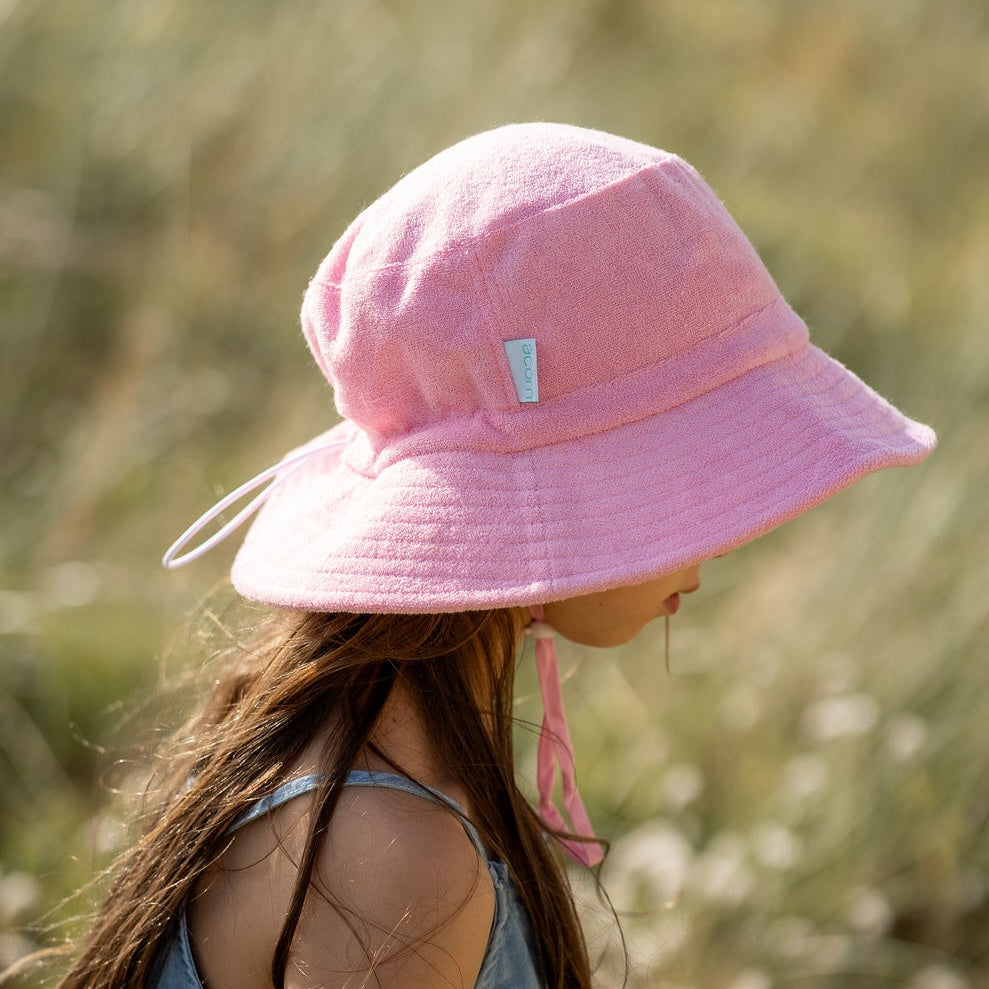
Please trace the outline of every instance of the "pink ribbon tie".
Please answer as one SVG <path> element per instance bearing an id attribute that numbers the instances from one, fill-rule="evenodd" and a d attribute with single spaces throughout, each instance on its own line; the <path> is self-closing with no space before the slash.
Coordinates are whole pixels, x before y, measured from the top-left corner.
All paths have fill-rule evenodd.
<path id="1" fill-rule="evenodd" d="M 536 642 L 536 662 L 544 709 L 537 750 L 537 778 L 540 816 L 550 828 L 592 838 L 594 833 L 576 783 L 575 760 L 564 708 L 558 661 L 552 626 L 545 622 L 542 605 L 534 605 L 529 608 L 534 621 L 525 630 Z M 603 849 L 598 842 L 582 842 L 564 838 L 558 838 L 567 855 L 573 860 L 586 866 L 596 865 L 603 860 Z M 561 773 L 563 804 L 572 825 L 568 827 L 559 808 L 552 802 L 557 765 Z"/>

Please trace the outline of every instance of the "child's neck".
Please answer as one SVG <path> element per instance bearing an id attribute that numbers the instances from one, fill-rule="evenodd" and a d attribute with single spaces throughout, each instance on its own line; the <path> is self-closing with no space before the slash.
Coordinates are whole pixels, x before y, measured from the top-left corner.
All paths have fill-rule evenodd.
<path id="1" fill-rule="evenodd" d="M 393 773 L 397 771 L 442 792 L 462 805 L 466 803 L 466 795 L 460 783 L 437 755 L 426 726 L 425 719 L 400 676 L 396 680 L 383 708 L 371 737 L 374 748 L 367 746 L 354 764 L 352 769 Z M 322 761 L 324 747 L 329 726 L 325 727 L 312 740 L 290 770 L 289 777 L 321 772 L 325 767 Z"/>

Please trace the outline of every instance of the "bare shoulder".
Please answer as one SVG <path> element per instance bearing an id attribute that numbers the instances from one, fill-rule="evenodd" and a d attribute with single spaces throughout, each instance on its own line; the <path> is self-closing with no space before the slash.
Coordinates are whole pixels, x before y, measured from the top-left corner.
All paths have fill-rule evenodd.
<path id="1" fill-rule="evenodd" d="M 288 989 L 363 985 L 365 974 L 374 973 L 368 983 L 387 989 L 400 986 L 410 989 L 469 989 L 474 985 L 486 949 L 494 913 L 494 891 L 490 875 L 459 819 L 449 810 L 415 795 L 381 788 L 346 788 L 333 818 L 292 955 L 286 982 Z"/>

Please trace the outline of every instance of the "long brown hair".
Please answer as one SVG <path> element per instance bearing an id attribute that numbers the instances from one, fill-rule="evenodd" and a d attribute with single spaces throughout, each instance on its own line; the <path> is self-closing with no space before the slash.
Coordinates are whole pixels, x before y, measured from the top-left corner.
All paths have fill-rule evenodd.
<path id="1" fill-rule="evenodd" d="M 283 989 L 286 968 L 325 833 L 346 776 L 371 740 L 371 733 L 396 680 L 401 677 L 428 718 L 435 753 L 464 787 L 476 827 L 493 855 L 508 864 L 530 918 L 545 983 L 554 989 L 590 989 L 590 973 L 586 950 L 568 883 L 544 836 L 545 827 L 519 791 L 514 776 L 512 700 L 519 622 L 511 610 L 451 614 L 407 615 L 291 613 L 281 615 L 253 647 L 218 680 L 208 703 L 168 743 L 162 783 L 139 840 L 114 863 L 108 895 L 58 989 L 132 989 L 145 984 L 198 879 L 229 845 L 231 826 L 253 803 L 279 785 L 318 731 L 330 725 L 322 757 L 323 781 L 316 794 L 291 904 L 271 963 L 275 989 Z"/>

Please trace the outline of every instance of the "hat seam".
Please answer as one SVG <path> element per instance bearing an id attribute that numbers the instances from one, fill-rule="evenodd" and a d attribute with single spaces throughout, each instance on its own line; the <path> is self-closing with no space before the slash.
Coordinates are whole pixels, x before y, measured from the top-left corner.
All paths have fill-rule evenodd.
<path id="1" fill-rule="evenodd" d="M 433 423 L 388 441 L 387 445 L 369 459 L 366 467 L 358 466 L 354 457 L 343 454 L 342 459 L 352 471 L 370 480 L 394 464 L 413 456 L 462 450 L 482 451 L 510 455 L 609 432 L 688 404 L 763 367 L 795 357 L 810 346 L 809 338 L 805 335 L 798 344 L 784 353 L 772 353 L 736 373 L 674 402 L 641 410 L 618 409 L 619 417 L 605 425 L 598 424 L 584 432 L 529 443 L 517 438 L 503 449 L 487 449 L 481 444 L 471 447 L 440 442 L 435 445 L 417 444 L 416 440 L 432 429 Z M 664 368 L 686 355 L 677 355 L 634 370 L 625 375 L 576 389 L 564 396 L 539 402 L 539 406 L 515 406 L 510 401 L 507 409 L 477 410 L 453 420 L 447 418 L 439 421 L 445 425 L 454 422 L 463 423 L 478 417 L 478 412 L 490 413 L 494 425 L 494 418 L 515 420 L 523 416 L 530 418 L 544 410 L 549 410 L 613 389 L 620 384 L 627 384 L 662 373 Z M 704 339 L 705 344 L 713 344 L 761 318 L 780 305 L 792 313 L 783 297 L 778 294 L 773 301 L 747 315 L 730 326 Z"/>
<path id="2" fill-rule="evenodd" d="M 541 566 L 540 580 L 553 583 L 549 556 L 547 549 L 550 544 L 548 539 L 547 522 L 543 497 L 543 486 L 537 482 L 537 473 L 533 458 L 533 453 L 531 449 L 526 452 L 525 460 L 528 474 L 529 490 L 535 491 L 535 500 L 538 507 L 538 518 L 531 528 L 538 526 L 539 536 L 534 542 L 535 546 L 541 548 L 539 555 Z M 529 540 L 529 545 L 533 546 L 533 541 Z"/>
<path id="3" fill-rule="evenodd" d="M 485 296 L 488 305 L 483 309 L 486 333 L 485 338 L 490 366 L 499 369 L 498 378 L 502 395 L 502 401 L 505 411 L 510 415 L 520 410 L 512 406 L 517 403 L 518 397 L 512 377 L 510 365 L 504 359 L 503 342 L 503 334 L 499 333 L 497 327 L 504 322 L 504 315 L 507 310 L 502 295 L 486 276 L 484 271 L 478 260 L 477 252 L 471 246 L 463 252 L 480 292 Z"/>
<path id="4" fill-rule="evenodd" d="M 847 387 L 847 382 L 840 377 L 825 376 L 825 369 L 820 369 L 812 377 L 801 383 L 802 392 L 810 398 L 817 398 L 840 388 Z M 767 446 L 754 447 L 754 455 L 738 463 L 743 472 L 762 459 Z M 708 420 L 710 425 L 715 432 L 735 418 L 734 410 L 726 410 L 722 416 Z M 856 410 L 865 403 L 867 398 L 855 392 L 851 397 L 851 402 L 845 405 L 846 409 Z M 694 461 L 695 466 L 706 468 L 719 458 L 717 452 L 710 452 L 706 458 Z M 542 484 L 536 487 L 540 494 L 549 494 L 550 490 L 569 493 L 570 489 L 568 485 L 558 485 L 551 489 Z M 816 440 L 811 439 L 806 443 L 799 443 L 791 448 L 790 452 L 801 453 Z M 625 493 L 616 497 L 616 503 L 627 502 L 629 494 Z M 807 387 L 812 382 L 819 382 L 823 377 L 825 381 L 817 387 Z M 546 499 L 540 498 L 540 508 L 545 509 Z M 532 451 L 525 451 L 531 464 Z M 767 395 L 766 404 L 771 403 L 772 398 Z M 711 484 L 717 484 L 717 479 L 712 477 Z M 771 440 L 767 437 L 764 443 L 771 444 Z M 641 473 L 641 470 L 633 470 L 633 474 Z M 374 539 L 373 534 L 368 534 L 369 538 Z M 696 451 L 690 448 L 690 454 Z M 705 440 L 701 447 L 707 445 Z"/>
<path id="5" fill-rule="evenodd" d="M 543 216 L 547 216 L 609 192 L 652 171 L 674 166 L 687 166 L 686 162 L 674 154 L 665 160 L 649 164 L 606 184 L 559 203 L 554 203 L 517 220 L 462 239 L 446 241 L 439 247 L 426 255 L 355 270 L 346 270 L 346 282 L 358 281 L 382 272 L 421 266 L 424 261 L 439 258 L 464 250 L 472 250 L 476 244 L 523 227 Z M 319 270 L 309 282 L 326 288 L 337 289 L 344 287 L 344 282 L 328 279 Z"/>

